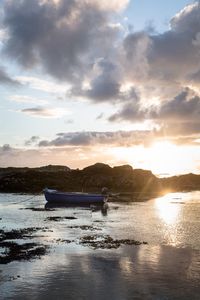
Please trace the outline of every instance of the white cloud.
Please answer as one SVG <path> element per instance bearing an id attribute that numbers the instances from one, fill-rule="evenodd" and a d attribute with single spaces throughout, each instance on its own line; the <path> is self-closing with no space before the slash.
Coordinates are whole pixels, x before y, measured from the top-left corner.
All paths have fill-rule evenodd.
<path id="1" fill-rule="evenodd" d="M 16 79 L 17 80 L 22 84 L 27 85 L 31 88 L 37 90 L 43 91 L 44 92 L 56 94 L 61 93 L 65 93 L 70 88 L 68 84 L 67 83 L 63 84 L 59 84 L 49 80 L 48 81 L 46 80 L 35 77 L 27 76 L 17 76 Z"/>
<path id="2" fill-rule="evenodd" d="M 55 108 L 37 107 L 34 107 L 30 108 L 26 108 L 19 111 L 20 112 L 27 114 L 34 117 L 49 118 L 60 118 L 64 116 L 65 115 L 69 114 L 69 111 L 68 111 L 63 108 Z"/>
<path id="3" fill-rule="evenodd" d="M 94 4 L 96 2 L 97 4 L 100 8 L 101 9 L 105 10 L 118 11 L 122 10 L 126 8 L 129 2 L 129 0 L 108 0 L 110 1 L 106 0 L 87 0 L 88 3 Z"/>
<path id="4" fill-rule="evenodd" d="M 42 104 L 46 104 L 49 102 L 46 100 L 42 99 L 26 95 L 11 95 L 10 97 L 9 95 L 9 100 L 12 101 L 20 103 L 30 103 L 39 104 L 37 103 Z"/>

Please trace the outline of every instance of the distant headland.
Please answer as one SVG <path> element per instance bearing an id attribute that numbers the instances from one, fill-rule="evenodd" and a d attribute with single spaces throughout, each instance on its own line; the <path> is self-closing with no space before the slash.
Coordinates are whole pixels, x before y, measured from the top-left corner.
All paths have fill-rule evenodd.
<path id="1" fill-rule="evenodd" d="M 155 193 L 178 192 L 200 190 L 200 175 L 189 174 L 164 178 L 158 178 L 150 170 L 134 169 L 129 165 L 126 165 L 111 167 L 109 165 L 101 163 L 97 163 L 81 170 L 77 169 L 71 169 L 67 166 L 51 165 L 35 168 L 27 168 L 29 167 L 20 168 L 14 167 L 0 168 L 0 192 L 13 193 L 39 193 L 46 187 L 48 187 L 64 191 L 81 191 L 86 192 L 95 191 L 99 192 L 105 185 L 111 192 L 130 193 L 137 193 L 141 194 L 150 193 Z"/>

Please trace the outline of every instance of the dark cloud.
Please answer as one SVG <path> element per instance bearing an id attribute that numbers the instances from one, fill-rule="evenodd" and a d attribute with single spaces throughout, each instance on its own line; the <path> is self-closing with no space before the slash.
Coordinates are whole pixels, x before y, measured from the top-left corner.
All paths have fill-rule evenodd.
<path id="1" fill-rule="evenodd" d="M 60 0 L 56 5 L 54 1 L 31 0 L 27 1 L 23 0 L 19 1 L 10 0 L 4 2 L 4 15 L 3 24 L 8 33 L 8 37 L 4 43 L 4 54 L 18 61 L 22 66 L 29 68 L 40 66 L 49 74 L 60 80 L 67 81 L 73 85 L 69 94 L 73 97 L 84 97 L 95 103 L 107 102 L 115 104 L 116 112 L 111 115 L 109 120 L 113 122 L 123 121 L 136 122 L 142 122 L 146 120 L 152 120 L 159 127 L 172 132 L 174 124 L 179 123 L 183 128 L 182 133 L 186 126 L 195 132 L 198 127 L 199 110 L 200 46 L 200 7 L 198 2 L 189 5 L 174 16 L 170 22 L 169 30 L 158 34 L 151 26 L 140 32 L 133 31 L 126 36 L 120 35 L 122 29 L 114 23 L 114 6 L 117 1 L 95 1 Z M 90 144 L 93 139 L 99 141 L 103 139 L 88 133 L 77 134 L 72 136 L 58 137 L 52 143 Z M 53 112 L 43 108 L 34 107 L 22 110 L 22 112 L 42 116 L 53 116 Z"/>
<path id="2" fill-rule="evenodd" d="M 5 144 L 1 146 L 0 147 L 0 164 L 2 167 L 6 166 L 6 167 L 10 164 L 11 158 L 16 159 L 16 155 L 17 153 L 16 149 L 9 144 Z M 12 167 L 12 162 L 11 165 Z"/>
<path id="3" fill-rule="evenodd" d="M 0 152 L 2 153 L 11 152 L 13 148 L 8 144 L 4 144 L 1 148 L 0 146 Z"/>
<path id="4" fill-rule="evenodd" d="M 167 135 L 176 136 L 187 136 L 191 134 L 191 139 L 195 139 L 192 135 L 198 135 L 200 132 L 200 97 L 194 93 L 194 92 L 187 88 L 179 94 L 173 99 L 162 105 L 156 113 L 154 111 L 154 120 L 158 119 L 158 123 L 160 124 L 161 128 Z"/>
<path id="5" fill-rule="evenodd" d="M 140 80 L 148 79 L 156 84 L 168 84 L 174 80 L 183 86 L 187 81 L 188 75 L 197 72 L 200 68 L 200 41 L 199 37 L 200 27 L 200 7 L 197 2 L 186 7 L 171 20 L 171 29 L 161 34 L 150 34 L 146 32 L 133 33 L 127 36 L 124 42 L 124 48 L 126 56 L 126 68 L 127 66 L 129 76 L 135 79 Z M 170 86 L 168 86 L 168 90 L 170 90 Z"/>
<path id="6" fill-rule="evenodd" d="M 52 114 L 48 109 L 40 107 L 32 107 L 34 108 L 30 108 L 22 109 L 21 112 L 31 115 L 36 116 L 41 116 L 45 117 L 52 116 Z"/>
<path id="7" fill-rule="evenodd" d="M 124 40 L 123 45 L 124 55 L 124 59 L 123 64 L 125 68 L 126 75 L 128 79 L 134 81 L 132 82 L 138 81 L 142 81 L 146 78 L 147 78 L 149 70 L 149 60 L 148 62 L 149 56 L 149 52 L 151 48 L 151 36 L 149 36 L 147 32 L 135 32 L 137 33 L 132 33 L 127 36 Z"/>
<path id="8" fill-rule="evenodd" d="M 33 116 L 38 117 L 51 118 L 60 117 L 67 112 L 63 109 L 55 108 L 50 108 L 42 107 L 38 106 L 38 107 L 27 108 L 20 110 L 20 112 Z"/>
<path id="9" fill-rule="evenodd" d="M 57 147 L 70 146 L 88 146 L 92 145 L 95 146 L 98 144 L 105 144 L 121 146 L 129 146 L 147 143 L 151 141 L 150 140 L 154 134 L 154 132 L 148 131 L 118 131 L 116 132 L 81 132 L 61 133 L 57 134 L 56 138 L 50 141 L 46 140 L 40 141 L 38 145 L 41 147 L 49 147 L 53 146 Z"/>
<path id="10" fill-rule="evenodd" d="M 91 85 L 90 89 L 87 90 L 85 96 L 92 99 L 94 101 L 99 102 L 103 101 L 116 100 L 120 98 L 120 85 L 121 87 L 119 75 L 120 77 L 120 75 L 116 65 L 110 61 L 103 59 L 105 60 L 100 60 L 96 67 L 99 71 L 99 75 L 91 81 L 90 85 Z"/>
<path id="11" fill-rule="evenodd" d="M 4 53 L 16 60 L 25 67 L 30 68 L 38 64 L 42 66 L 50 74 L 59 79 L 76 82 L 75 88 L 71 92 L 76 95 L 79 93 L 96 101 L 109 101 L 118 97 L 123 101 L 120 92 L 121 85 L 127 80 L 133 80 L 133 87 L 139 82 L 147 88 L 150 82 L 155 85 L 155 94 L 159 83 L 160 87 L 159 93 L 168 83 L 168 94 L 175 82 L 179 85 L 192 74 L 196 74 L 200 68 L 199 56 L 200 34 L 200 17 L 199 6 L 197 2 L 189 5 L 171 20 L 169 30 L 161 34 L 155 33 L 148 28 L 142 32 L 133 32 L 125 37 L 122 48 L 119 40 L 120 26 L 113 26 L 115 1 L 94 1 L 61 0 L 56 4 L 52 1 L 31 0 L 27 1 L 23 0 L 19 1 L 5 1 L 3 24 L 8 33 L 8 38 L 5 42 Z M 81 85 L 85 76 L 90 82 L 90 88 L 83 93 Z M 91 76 L 91 71 L 100 58 L 104 58 L 99 63 L 101 70 Z M 128 1 L 118 1 L 123 4 Z"/>
<path id="12" fill-rule="evenodd" d="M 24 144 L 26 145 L 24 146 L 31 146 L 37 143 L 40 138 L 39 136 L 32 136 L 30 139 L 26 140 Z"/>
<path id="13" fill-rule="evenodd" d="M 200 97 L 191 90 L 187 88 L 187 89 L 184 90 L 179 94 L 172 100 L 162 105 L 158 113 L 158 117 L 162 120 L 168 119 L 169 120 L 175 120 L 179 121 L 181 120 L 188 121 L 192 121 L 196 122 L 196 120 L 200 120 Z"/>
<path id="14" fill-rule="evenodd" d="M 153 34 L 147 31 L 137 32 L 132 32 L 124 39 L 123 48 L 123 64 L 126 68 L 126 79 L 136 86 L 140 93 L 140 100 L 134 98 L 126 103 L 121 102 L 120 109 L 109 117 L 110 122 L 125 121 L 134 122 L 148 120 L 154 121 L 160 128 L 165 128 L 169 134 L 177 134 L 196 133 L 199 127 L 200 107 L 199 83 L 200 57 L 200 5 L 196 2 L 186 7 L 171 20 L 169 30 L 161 34 Z"/>
<path id="15" fill-rule="evenodd" d="M 157 124 L 160 128 L 160 132 L 164 132 L 169 135 L 180 135 L 197 134 L 200 130 L 200 98 L 192 89 L 186 88 L 180 93 L 172 99 L 160 104 L 159 106 L 150 106 L 147 108 L 142 107 L 139 102 L 128 103 L 123 106 L 122 109 L 117 112 L 109 117 L 109 121 L 113 122 L 118 121 L 127 121 L 136 122 L 144 120 L 150 120 Z"/>
<path id="16" fill-rule="evenodd" d="M 114 80 L 110 77 L 107 77 L 102 75 L 92 81 L 92 89 L 87 92 L 87 96 L 98 102 L 101 101 L 105 100 L 108 101 L 108 100 L 118 98 L 120 91 L 120 84 Z"/>
<path id="17" fill-rule="evenodd" d="M 124 120 L 134 122 L 142 121 L 146 118 L 148 113 L 147 109 L 142 108 L 140 96 L 134 88 L 131 88 L 128 92 L 124 93 L 124 97 L 123 98 L 127 101 L 122 101 L 124 102 L 121 108 L 115 113 L 111 115 L 108 119 L 111 122 L 122 121 Z"/>
<path id="18" fill-rule="evenodd" d="M 85 87 L 79 83 L 73 86 L 70 92 L 70 96 L 72 97 L 76 96 L 81 97 L 79 96 L 89 99 L 94 103 L 107 102 L 116 102 L 125 99 L 125 94 L 121 92 L 122 80 L 122 76 L 121 71 L 118 65 L 111 59 L 102 58 L 97 60 L 92 66 L 90 78 L 88 80 L 89 86 Z"/>
<path id="19" fill-rule="evenodd" d="M 146 116 L 145 111 L 140 110 L 140 105 L 139 107 L 138 103 L 131 102 L 124 105 L 121 110 L 120 110 L 109 117 L 108 120 L 112 122 L 121 121 L 125 120 L 128 121 L 134 122 L 143 121 Z"/>
<path id="20" fill-rule="evenodd" d="M 166 121 L 160 129 L 140 130 L 125 131 L 105 132 L 97 132 L 93 131 L 85 132 L 78 132 L 58 133 L 55 139 L 51 140 L 43 140 L 38 143 L 39 148 L 46 148 L 53 147 L 59 148 L 72 147 L 85 148 L 103 146 L 126 147 L 131 147 L 139 145 L 142 145 L 146 147 L 157 141 L 167 140 L 172 142 L 178 145 L 185 145 L 189 144 L 198 145 L 195 141 L 199 139 L 200 122 L 194 123 L 167 123 Z"/>
<path id="21" fill-rule="evenodd" d="M 11 0 L 4 3 L 4 18 L 3 22 L 4 26 L 8 32 L 8 38 L 5 44 L 4 53 L 16 60 L 26 68 L 30 68 L 38 64 L 42 65 L 45 70 L 50 74 L 59 79 L 71 81 L 80 79 L 90 67 L 96 57 L 104 56 L 113 38 L 118 34 L 119 30 L 115 27 L 109 25 L 110 20 L 109 16 L 111 12 L 104 9 L 103 5 L 99 5 L 100 1 L 61 0 L 56 4 L 52 1 L 29 0 L 29 1 L 24 0 L 18 1 Z"/>
<path id="22" fill-rule="evenodd" d="M 138 87 L 141 91 L 142 98 L 151 101 L 151 98 L 155 98 L 159 97 L 162 102 L 168 101 L 169 97 L 175 97 L 186 85 L 190 86 L 193 80 L 198 80 L 198 74 L 200 67 L 200 11 L 197 3 L 188 6 L 171 20 L 171 29 L 161 34 L 147 30 L 139 32 L 134 32 L 127 35 L 123 42 L 123 47 L 119 47 L 117 55 L 114 51 L 115 59 L 110 61 L 103 61 L 104 65 L 100 67 L 101 72 L 94 78 L 90 81 L 91 87 L 84 95 L 97 102 L 102 101 L 116 101 L 123 103 L 127 99 L 121 91 L 124 82 L 128 81 L 132 83 L 133 88 Z M 129 113 L 127 109 L 128 105 L 123 108 L 121 115 L 125 114 L 125 119 L 129 114 L 129 120 L 132 118 L 131 115 L 135 115 L 135 100 L 133 97 Z M 120 120 L 116 117 L 111 119 Z M 142 108 L 138 109 L 141 113 Z"/>

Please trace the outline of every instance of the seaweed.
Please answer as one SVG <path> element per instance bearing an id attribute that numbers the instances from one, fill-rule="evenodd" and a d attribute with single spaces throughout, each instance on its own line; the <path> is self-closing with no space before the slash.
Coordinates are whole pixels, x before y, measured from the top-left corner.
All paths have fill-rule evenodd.
<path id="1" fill-rule="evenodd" d="M 144 244 L 147 244 L 147 242 L 141 242 L 136 240 L 130 239 L 114 239 L 108 235 L 104 236 L 98 235 L 87 235 L 89 236 L 84 236 L 81 238 L 79 243 L 82 245 L 88 246 L 92 248 L 93 249 L 116 249 L 123 245 L 132 245 L 136 246 Z"/>

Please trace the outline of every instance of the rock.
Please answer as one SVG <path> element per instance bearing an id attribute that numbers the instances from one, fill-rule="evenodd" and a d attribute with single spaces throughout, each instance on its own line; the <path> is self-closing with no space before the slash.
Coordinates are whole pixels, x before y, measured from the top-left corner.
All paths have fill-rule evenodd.
<path id="1" fill-rule="evenodd" d="M 50 216 L 52 217 L 48 217 L 44 220 L 47 221 L 61 221 L 66 219 L 67 220 L 73 220 L 77 219 L 77 218 L 73 216 L 66 217 L 54 216 Z"/>

